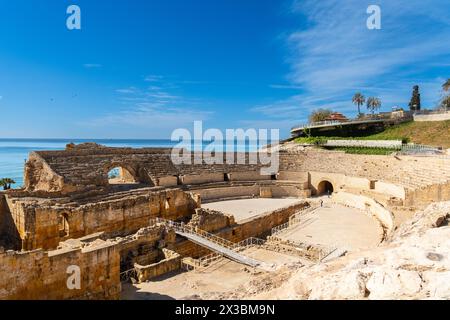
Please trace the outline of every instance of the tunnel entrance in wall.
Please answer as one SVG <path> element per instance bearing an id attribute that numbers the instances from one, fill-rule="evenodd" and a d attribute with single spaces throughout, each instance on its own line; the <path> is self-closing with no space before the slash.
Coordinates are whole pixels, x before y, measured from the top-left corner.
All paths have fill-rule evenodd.
<path id="1" fill-rule="evenodd" d="M 130 171 L 123 167 L 118 166 L 113 168 L 108 171 L 108 178 L 109 184 L 135 184 L 138 182 L 135 178 L 131 173 Z"/>
<path id="2" fill-rule="evenodd" d="M 325 180 L 320 182 L 317 188 L 317 195 L 326 195 L 330 194 L 331 195 L 334 191 L 334 187 L 332 183 L 328 181 Z"/>

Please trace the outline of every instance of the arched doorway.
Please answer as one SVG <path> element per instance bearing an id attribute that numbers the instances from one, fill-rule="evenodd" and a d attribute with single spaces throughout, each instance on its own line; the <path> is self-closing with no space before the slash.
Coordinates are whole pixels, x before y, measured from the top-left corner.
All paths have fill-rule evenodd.
<path id="1" fill-rule="evenodd" d="M 334 188 L 332 183 L 328 181 L 325 180 L 320 182 L 317 188 L 317 195 L 324 195 L 331 194 L 334 192 Z"/>
<path id="2" fill-rule="evenodd" d="M 68 216 L 67 212 L 62 214 L 58 216 L 58 221 L 59 237 L 63 238 L 69 236 L 69 225 Z"/>
<path id="3" fill-rule="evenodd" d="M 119 166 L 115 167 L 114 167 L 108 171 L 108 178 L 109 184 L 117 185 L 124 184 L 135 184 L 138 182 L 133 175 L 129 170 L 123 167 Z"/>

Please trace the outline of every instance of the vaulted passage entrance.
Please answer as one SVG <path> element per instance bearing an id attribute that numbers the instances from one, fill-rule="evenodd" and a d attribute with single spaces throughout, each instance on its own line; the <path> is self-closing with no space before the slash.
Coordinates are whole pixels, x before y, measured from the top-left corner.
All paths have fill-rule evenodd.
<path id="1" fill-rule="evenodd" d="M 135 178 L 126 168 L 120 167 L 113 167 L 108 173 L 108 179 L 110 184 L 133 184 L 137 183 L 136 179 Z"/>
<path id="2" fill-rule="evenodd" d="M 334 192 L 334 188 L 332 183 L 328 181 L 325 180 L 320 182 L 317 189 L 317 195 L 324 195 L 331 194 Z"/>

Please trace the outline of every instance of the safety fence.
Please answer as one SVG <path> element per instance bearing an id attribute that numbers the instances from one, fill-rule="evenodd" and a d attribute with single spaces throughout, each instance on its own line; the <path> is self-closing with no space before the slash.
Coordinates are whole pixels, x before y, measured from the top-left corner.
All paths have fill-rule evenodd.
<path id="1" fill-rule="evenodd" d="M 285 223 L 275 227 L 271 229 L 271 236 L 275 236 L 286 229 L 299 223 L 303 220 L 305 215 L 309 214 L 315 211 L 319 206 L 312 206 L 300 211 L 296 213 L 290 217 L 288 222 Z"/>

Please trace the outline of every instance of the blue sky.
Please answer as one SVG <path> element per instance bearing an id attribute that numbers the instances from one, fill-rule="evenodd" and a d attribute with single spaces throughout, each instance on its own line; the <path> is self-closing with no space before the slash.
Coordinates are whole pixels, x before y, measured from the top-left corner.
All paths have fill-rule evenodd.
<path id="1" fill-rule="evenodd" d="M 140 0 L 114 1 L 98 0 L 46 1 L 0 0 L 0 137 L 47 138 L 168 138 L 174 129 L 182 127 L 191 128 L 193 120 L 203 120 L 206 128 L 280 128 L 283 137 L 288 136 L 289 128 L 296 123 L 305 121 L 311 109 L 326 107 L 354 116 L 356 109 L 350 102 L 355 91 L 380 97 L 385 111 L 397 105 L 406 107 L 414 84 L 420 85 L 423 105 L 430 108 L 436 105 L 441 95 L 440 86 L 450 75 L 450 12 L 448 0 L 389 0 L 381 1 L 347 0 L 298 1 L 266 0 Z M 82 30 L 69 31 L 66 27 L 66 8 L 71 4 L 80 5 L 82 15 Z M 367 7 L 371 4 L 380 5 L 382 12 L 382 30 L 366 29 Z"/>

